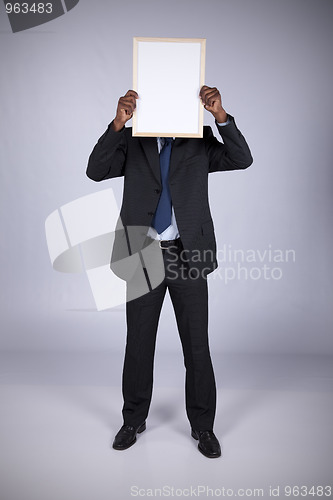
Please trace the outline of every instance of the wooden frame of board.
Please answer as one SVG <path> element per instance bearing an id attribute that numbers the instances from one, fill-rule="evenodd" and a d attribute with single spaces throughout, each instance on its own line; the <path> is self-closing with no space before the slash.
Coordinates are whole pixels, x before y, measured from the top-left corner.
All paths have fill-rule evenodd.
<path id="1" fill-rule="evenodd" d="M 206 39 L 198 38 L 159 38 L 133 37 L 133 88 L 139 95 L 137 102 L 137 108 L 133 115 L 133 136 L 150 137 L 203 137 L 203 113 L 204 109 L 199 98 L 200 88 L 204 85 L 205 71 L 205 59 Z"/>

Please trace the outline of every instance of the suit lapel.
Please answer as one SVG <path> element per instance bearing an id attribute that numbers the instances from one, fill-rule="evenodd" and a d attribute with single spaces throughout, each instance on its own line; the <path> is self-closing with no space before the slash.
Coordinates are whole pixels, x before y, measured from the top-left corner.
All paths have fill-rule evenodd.
<path id="1" fill-rule="evenodd" d="M 160 170 L 159 157 L 157 143 L 157 139 L 154 137 L 140 137 L 139 140 L 144 151 L 150 167 L 154 176 L 159 183 L 161 183 Z"/>
<path id="2" fill-rule="evenodd" d="M 154 176 L 159 183 L 161 183 L 159 157 L 157 143 L 157 139 L 154 137 L 139 137 L 139 140 L 144 151 L 150 167 Z M 180 138 L 176 138 L 172 147 L 172 151 L 171 155 L 170 164 L 169 177 L 171 178 L 175 172 L 179 164 L 186 153 L 189 143 L 189 139 Z"/>
<path id="3" fill-rule="evenodd" d="M 172 150 L 170 162 L 169 178 L 171 178 L 174 174 L 178 166 L 185 154 L 187 149 L 188 140 L 183 138 L 176 138 L 173 145 Z"/>

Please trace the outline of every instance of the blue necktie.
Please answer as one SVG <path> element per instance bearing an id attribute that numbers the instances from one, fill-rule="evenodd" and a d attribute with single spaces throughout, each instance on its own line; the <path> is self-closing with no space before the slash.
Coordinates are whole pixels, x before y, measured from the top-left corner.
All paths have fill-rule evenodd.
<path id="1" fill-rule="evenodd" d="M 171 219 L 172 207 L 171 198 L 168 180 L 169 178 L 169 170 L 171 153 L 172 143 L 172 138 L 166 138 L 162 149 L 160 153 L 160 168 L 161 174 L 162 190 L 158 205 L 153 219 L 152 225 L 160 235 L 171 223 Z"/>

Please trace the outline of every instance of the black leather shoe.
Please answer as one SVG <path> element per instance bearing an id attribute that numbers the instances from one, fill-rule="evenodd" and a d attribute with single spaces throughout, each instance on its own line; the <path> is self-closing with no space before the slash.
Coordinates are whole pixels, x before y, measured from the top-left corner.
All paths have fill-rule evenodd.
<path id="1" fill-rule="evenodd" d="M 112 447 L 117 450 L 124 450 L 128 448 L 133 445 L 136 441 L 136 434 L 142 433 L 146 428 L 146 421 L 142 425 L 137 428 L 127 425 L 123 425 L 119 431 L 116 435 L 114 439 Z"/>
<path id="2" fill-rule="evenodd" d="M 194 439 L 199 440 L 198 447 L 199 451 L 204 455 L 209 458 L 217 458 L 221 456 L 221 450 L 219 442 L 215 435 L 212 431 L 196 431 L 192 429 L 191 431 L 191 435 Z"/>

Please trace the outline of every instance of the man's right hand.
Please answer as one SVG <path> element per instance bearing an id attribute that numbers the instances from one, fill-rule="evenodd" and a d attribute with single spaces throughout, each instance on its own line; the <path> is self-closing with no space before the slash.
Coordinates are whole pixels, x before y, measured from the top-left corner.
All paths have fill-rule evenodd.
<path id="1" fill-rule="evenodd" d="M 134 111 L 136 107 L 136 101 L 139 97 L 136 91 L 132 90 L 128 90 L 126 94 L 119 99 L 117 109 L 116 116 L 112 123 L 112 129 L 115 131 L 120 131 L 124 126 L 127 121 L 132 118 Z"/>

